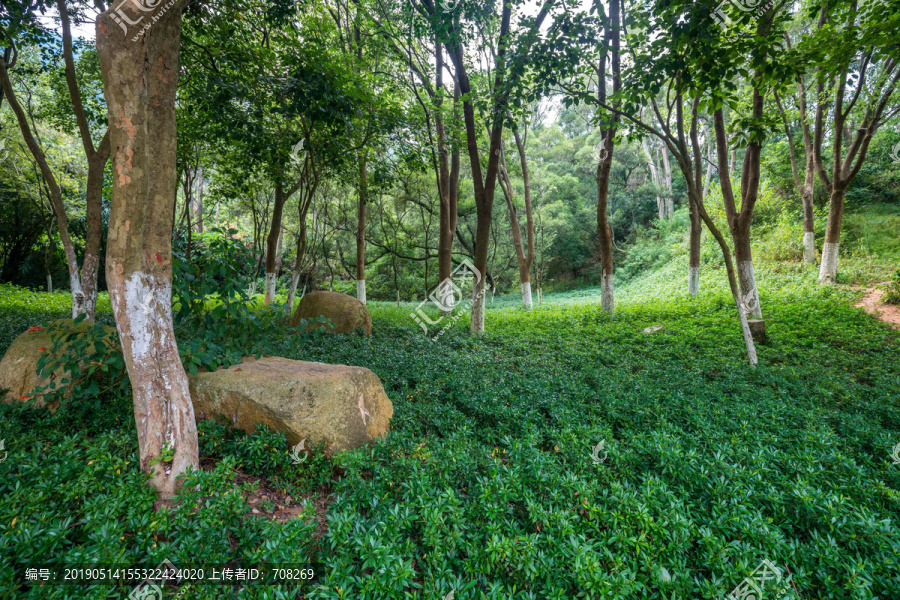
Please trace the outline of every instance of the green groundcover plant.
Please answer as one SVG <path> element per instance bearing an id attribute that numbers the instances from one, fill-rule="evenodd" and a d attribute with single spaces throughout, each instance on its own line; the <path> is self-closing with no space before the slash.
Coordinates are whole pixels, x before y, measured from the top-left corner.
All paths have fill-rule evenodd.
<path id="1" fill-rule="evenodd" d="M 8 457 L 0 465 L 0 586 L 18 598 L 124 598 L 131 588 L 107 585 L 73 587 L 23 584 L 24 568 L 43 562 L 156 565 L 164 561 L 211 566 L 232 562 L 309 565 L 313 579 L 279 586 L 190 586 L 183 598 L 431 599 L 726 598 L 766 560 L 782 571 L 781 589 L 767 588 L 762 598 L 833 599 L 900 599 L 900 468 L 890 454 L 900 442 L 900 340 L 897 332 L 850 306 L 848 292 L 815 286 L 815 273 L 760 265 L 758 275 L 769 342 L 759 346 L 760 368 L 746 367 L 732 305 L 715 266 L 704 272 L 704 294 L 693 300 L 680 292 L 683 265 L 676 262 L 623 288 L 615 319 L 608 318 L 588 289 L 544 297 L 544 304 L 528 314 L 503 297 L 487 315 L 487 335 L 473 339 L 461 319 L 436 343 L 426 338 L 409 316 L 413 306 L 370 303 L 374 335 L 275 338 L 270 352 L 289 358 L 366 366 L 379 375 L 395 408 L 390 434 L 374 445 L 328 458 L 314 449 L 307 460 L 295 465 L 282 435 L 262 427 L 249 436 L 220 423 L 200 423 L 202 470 L 189 474 L 175 508 L 152 512 L 153 495 L 140 471 L 130 397 L 113 393 L 88 412 L 64 406 L 54 414 L 13 404 L 0 405 L 0 431 Z M 0 339 L 6 343 L 25 328 L 65 314 L 65 302 L 40 308 L 17 297 L 25 292 L 5 287 L 1 298 L 16 310 L 0 313 Z M 244 494 L 253 482 L 237 473 L 263 478 L 268 487 L 293 495 L 305 508 L 283 524 L 253 514 Z"/>

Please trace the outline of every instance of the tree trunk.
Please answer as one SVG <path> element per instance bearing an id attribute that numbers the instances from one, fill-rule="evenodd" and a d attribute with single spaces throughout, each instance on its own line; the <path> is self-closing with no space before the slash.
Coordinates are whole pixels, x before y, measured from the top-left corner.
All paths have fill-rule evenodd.
<path id="1" fill-rule="evenodd" d="M 202 188 L 202 171 L 198 168 L 198 173 L 195 179 L 198 183 L 198 188 L 197 193 L 192 203 L 192 207 L 195 221 L 196 233 L 203 233 L 203 201 L 201 192 Z"/>
<path id="2" fill-rule="evenodd" d="M 162 501 L 170 500 L 180 485 L 177 478 L 187 470 L 199 468 L 196 420 L 172 325 L 171 304 L 171 244 L 173 224 L 172 209 L 177 187 L 175 98 L 179 72 L 181 17 L 184 1 L 180 0 L 153 23 L 137 41 L 131 41 L 107 9 L 96 21 L 96 41 L 107 104 L 114 173 L 106 268 L 111 302 L 132 387 L 141 466 L 151 477 L 150 481 Z M 116 9 L 133 19 L 142 16 L 138 6 L 126 4 Z"/>
<path id="3" fill-rule="evenodd" d="M 102 227 L 101 213 L 102 207 L 102 187 L 105 168 L 110 156 L 109 132 L 107 132 L 94 154 L 88 161 L 88 171 L 86 193 L 86 214 L 87 230 L 85 238 L 85 251 L 81 276 L 81 286 L 84 297 L 84 306 L 87 320 L 95 320 Z"/>
<path id="4" fill-rule="evenodd" d="M 596 166 L 597 200 L 597 229 L 601 255 L 601 308 L 612 316 L 614 311 L 613 268 L 613 234 L 608 221 L 607 208 L 610 175 L 616 129 L 616 117 L 612 117 L 601 131 L 607 156 L 601 155 Z M 609 6 L 609 15 L 607 23 L 604 48 L 611 47 L 611 72 L 614 94 L 618 92 L 620 87 L 620 63 L 619 2 L 612 2 Z M 606 103 L 606 49 L 600 55 L 599 70 L 600 89 L 598 91 L 598 103 L 602 105 Z M 663 153 L 667 177 L 670 178 L 669 163 L 665 147 Z"/>
<path id="5" fill-rule="evenodd" d="M 613 149 L 613 131 L 609 130 L 608 134 L 604 136 L 608 153 L 608 157 L 598 163 L 596 167 L 597 197 L 597 229 L 601 255 L 601 308 L 612 316 L 614 313 L 613 262 L 613 238 L 611 229 L 608 222 L 607 207 L 608 191 Z"/>
<path id="6" fill-rule="evenodd" d="M 286 304 L 292 313 L 294 309 L 294 301 L 297 287 L 299 282 L 302 266 L 302 261 L 305 255 L 307 244 L 307 239 L 305 218 L 300 221 L 297 243 L 296 254 L 291 280 L 288 291 L 287 301 Z"/>
<path id="7" fill-rule="evenodd" d="M 284 232 L 284 228 L 280 226 L 279 233 L 276 247 L 275 258 L 275 267 L 274 271 L 277 275 L 281 273 L 283 265 L 283 256 Z"/>
<path id="8" fill-rule="evenodd" d="M 662 188 L 662 179 L 657 165 L 652 153 L 646 137 L 641 139 L 641 148 L 648 163 L 648 167 L 650 172 L 651 180 L 656 190 L 656 201 L 659 220 L 666 220 L 668 217 L 665 197 L 660 195 Z"/>
<path id="9" fill-rule="evenodd" d="M 669 159 L 668 150 L 664 144 L 661 149 L 663 169 L 665 177 L 665 198 L 666 218 L 669 219 L 674 215 L 674 200 L 672 190 L 672 179 L 671 168 Z"/>
<path id="10" fill-rule="evenodd" d="M 801 199 L 802 203 L 804 232 L 803 243 L 804 250 L 803 255 L 803 260 L 806 265 L 813 265 L 816 261 L 816 254 L 814 228 L 814 209 L 813 202 L 814 192 L 815 170 L 812 153 L 807 153 L 805 177 L 801 193 Z"/>
<path id="11" fill-rule="evenodd" d="M 518 131 L 514 131 L 513 134 L 519 154 L 523 176 L 524 198 L 526 214 L 527 251 L 523 261 L 519 261 L 520 281 L 522 288 L 524 307 L 529 311 L 533 306 L 530 276 L 530 270 L 535 258 L 534 224 L 531 193 L 530 177 L 524 143 L 519 135 Z"/>
<path id="12" fill-rule="evenodd" d="M 459 149 L 455 143 L 451 144 L 449 163 L 446 135 L 441 109 L 443 102 L 443 73 L 444 67 L 442 47 L 436 38 L 435 43 L 436 69 L 436 106 L 434 116 L 438 155 L 437 178 L 440 201 L 438 251 L 438 275 L 439 285 L 452 278 L 452 250 L 458 213 L 458 193 L 460 162 Z M 459 96 L 459 85 L 454 84 L 454 109 L 458 108 Z M 440 301 L 442 308 L 451 306 L 450 299 L 441 297 Z M 451 288 L 445 284 L 438 288 L 441 293 L 448 292 Z"/>
<path id="13" fill-rule="evenodd" d="M 530 179 L 524 145 L 517 131 L 513 131 L 523 174 L 524 194 L 525 198 L 528 253 L 524 251 L 521 235 L 520 224 L 513 200 L 513 192 L 506 162 L 505 152 L 501 149 L 501 159 L 503 167 L 500 174 L 500 184 L 505 196 L 510 217 L 512 237 L 517 260 L 523 304 L 526 310 L 533 309 L 533 304 L 530 277 L 530 268 L 534 258 L 534 231 L 531 202 Z"/>
<path id="14" fill-rule="evenodd" d="M 746 306 L 752 306 L 752 314 L 761 319 L 762 315 L 752 262 L 750 239 L 750 232 L 754 207 L 757 199 L 760 179 L 760 165 L 761 145 L 755 141 L 749 143 L 745 151 L 742 170 L 740 194 L 742 208 L 737 209 L 730 178 L 720 178 L 724 206 L 732 238 L 737 266 L 740 297 Z M 728 145 L 726 136 L 723 110 L 719 109 L 714 112 L 714 124 L 717 140 L 717 150 L 720 173 L 725 170 Z M 753 117 L 761 121 L 763 112 L 763 97 L 758 88 L 753 88 Z"/>
<path id="15" fill-rule="evenodd" d="M 38 165 L 42 175 L 50 191 L 51 201 L 56 218 L 61 242 L 65 253 L 72 296 L 72 313 L 73 319 L 85 312 L 85 298 L 82 292 L 77 259 L 72 242 L 69 236 L 67 218 L 60 188 L 44 154 L 33 135 L 25 114 L 13 90 L 6 62 L 0 58 L 0 85 L 9 104 L 15 115 L 25 142 Z"/>
<path id="16" fill-rule="evenodd" d="M 823 248 L 818 284 L 835 283 L 836 273 L 838 262 L 840 235 L 844 203 L 845 189 L 834 185 L 829 202 L 829 211 Z"/>
<path id="17" fill-rule="evenodd" d="M 736 257 L 738 278 L 742 297 L 748 300 L 753 316 L 762 320 L 762 314 L 754 272 L 751 252 L 749 222 L 744 226 L 742 221 L 738 226 L 732 229 L 732 234 Z"/>
<path id="18" fill-rule="evenodd" d="M 275 198 L 273 210 L 271 227 L 267 239 L 265 284 L 264 293 L 264 304 L 271 304 L 274 300 L 275 295 L 277 274 L 276 263 L 276 258 L 278 254 L 278 240 L 281 233 L 281 228 L 283 208 L 287 198 L 280 183 L 275 187 Z"/>
<path id="19" fill-rule="evenodd" d="M 81 275 L 81 288 L 84 300 L 84 311 L 88 320 L 95 320 L 100 247 L 102 231 L 101 221 L 102 187 L 105 170 L 110 154 L 109 131 L 106 132 L 96 150 L 93 145 L 90 127 L 83 105 L 76 75 L 70 21 L 65 0 L 57 0 L 57 8 L 59 12 L 62 29 L 62 46 L 65 65 L 65 77 L 76 122 L 78 126 L 88 165 L 86 192 L 86 220 L 85 251 Z"/>
<path id="20" fill-rule="evenodd" d="M 699 295 L 700 281 L 700 257 L 702 226 L 702 221 L 696 206 L 692 204 L 689 207 L 690 226 L 689 229 L 689 259 L 688 290 L 690 295 L 695 297 Z"/>
<path id="21" fill-rule="evenodd" d="M 358 184 L 359 188 L 358 209 L 358 218 L 356 238 L 356 277 L 357 299 L 364 304 L 366 303 L 365 259 L 366 251 L 366 240 L 365 236 L 367 211 L 367 182 L 366 159 L 365 153 L 360 151 L 358 158 Z"/>
<path id="22" fill-rule="evenodd" d="M 758 358 L 752 334 L 749 327 L 745 305 L 740 295 L 740 288 L 735 276 L 732 259 L 726 241 L 705 210 L 702 199 L 696 197 L 689 191 L 689 202 L 693 203 L 702 220 L 718 244 L 726 264 L 726 271 L 732 296 L 738 311 L 739 319 L 743 338 L 751 367 L 755 367 L 758 363 Z M 724 165 L 724 159 L 720 156 L 720 165 Z"/>

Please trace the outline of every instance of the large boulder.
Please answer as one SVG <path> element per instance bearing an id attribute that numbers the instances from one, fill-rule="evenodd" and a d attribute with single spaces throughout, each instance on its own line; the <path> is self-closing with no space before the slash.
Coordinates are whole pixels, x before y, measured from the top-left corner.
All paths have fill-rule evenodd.
<path id="1" fill-rule="evenodd" d="M 44 407 L 46 403 L 40 394 L 36 395 L 31 392 L 38 386 L 46 386 L 51 382 L 58 382 L 66 375 L 63 368 L 58 369 L 45 378 L 37 374 L 37 364 L 40 357 L 53 348 L 53 335 L 74 333 L 83 334 L 92 326 L 91 322 L 84 320 L 76 326 L 72 319 L 63 319 L 52 322 L 49 327 L 33 327 L 19 336 L 9 347 L 0 361 L 0 390 L 8 388 L 9 392 L 1 398 L 4 402 L 25 401 L 34 398 L 36 407 Z M 107 326 L 103 328 L 106 343 L 110 345 L 118 345 L 118 335 L 115 327 Z M 50 408 L 56 410 L 55 402 Z"/>
<path id="2" fill-rule="evenodd" d="M 214 420 L 221 416 L 246 432 L 255 431 L 256 423 L 268 425 L 271 429 L 285 433 L 288 443 L 293 446 L 306 439 L 305 448 L 325 442 L 327 453 L 355 448 L 371 442 L 388 432 L 393 409 L 378 377 L 367 368 L 292 360 L 278 357 L 267 357 L 256 361 L 247 358 L 240 364 L 210 372 L 189 375 L 190 392 L 197 418 Z"/>
<path id="3" fill-rule="evenodd" d="M 316 291 L 305 294 L 302 298 L 290 322 L 290 326 L 297 327 L 301 325 L 301 319 L 305 319 L 310 327 L 317 327 L 322 325 L 312 322 L 319 317 L 323 316 L 330 318 L 334 326 L 333 333 L 348 333 L 362 328 L 370 336 L 372 329 L 372 321 L 366 306 L 357 299 L 349 295 L 328 291 Z"/>

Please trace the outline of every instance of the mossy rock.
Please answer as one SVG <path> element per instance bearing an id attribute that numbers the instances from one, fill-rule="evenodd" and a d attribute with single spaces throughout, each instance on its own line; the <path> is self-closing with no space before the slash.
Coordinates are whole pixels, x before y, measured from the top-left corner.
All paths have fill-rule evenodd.
<path id="1" fill-rule="evenodd" d="M 240 364 L 212 372 L 188 375 L 191 397 L 196 418 L 213 420 L 222 419 L 247 432 L 254 432 L 258 424 L 265 424 L 275 431 L 283 432 L 288 443 L 293 446 L 305 440 L 307 449 L 313 445 L 326 444 L 326 453 L 348 450 L 371 443 L 388 432 L 393 409 L 380 380 L 371 370 L 361 367 L 292 360 L 278 357 L 266 357 L 259 360 L 246 359 Z"/>
<path id="2" fill-rule="evenodd" d="M 0 362 L 0 390 L 9 389 L 0 399 L 5 402 L 35 400 L 35 407 L 44 407 L 46 404 L 41 394 L 32 394 L 36 387 L 44 387 L 53 382 L 59 381 L 66 375 L 63 368 L 58 369 L 48 376 L 37 375 L 37 364 L 42 355 L 53 350 L 53 335 L 72 333 L 84 334 L 93 323 L 84 319 L 76 326 L 73 319 L 54 320 L 48 327 L 33 327 L 19 336 L 9 347 Z M 111 326 L 103 326 L 106 343 L 119 345 L 117 329 Z M 55 411 L 56 403 L 51 403 L 50 409 Z"/>

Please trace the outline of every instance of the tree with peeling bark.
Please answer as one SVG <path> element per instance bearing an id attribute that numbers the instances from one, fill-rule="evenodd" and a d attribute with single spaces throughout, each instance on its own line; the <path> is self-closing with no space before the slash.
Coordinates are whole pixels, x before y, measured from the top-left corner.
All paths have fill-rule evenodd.
<path id="1" fill-rule="evenodd" d="M 174 203 L 177 189 L 175 100 L 180 66 L 181 14 L 186 0 L 177 0 L 173 6 L 149 16 L 133 4 L 122 4 L 115 12 L 109 8 L 96 19 L 96 40 L 108 110 L 110 145 L 112 150 L 113 180 L 106 268 L 110 299 L 133 392 L 141 468 L 148 474 L 161 502 L 170 500 L 180 487 L 179 477 L 189 469 L 199 469 L 197 427 L 184 369 L 181 363 L 172 322 L 172 274 L 171 251 Z M 152 26 L 145 30 L 125 24 L 152 20 Z"/>
<path id="2" fill-rule="evenodd" d="M 458 2 L 453 11 L 442 10 L 433 0 L 415 0 L 415 8 L 429 22 L 434 33 L 443 44 L 453 64 L 462 99 L 467 147 L 473 180 L 477 219 L 474 259 L 474 266 L 480 276 L 474 284 L 470 328 L 471 333 L 478 334 L 484 332 L 485 290 L 494 195 L 499 171 L 503 128 L 510 102 L 517 100 L 524 73 L 540 60 L 531 50 L 540 34 L 546 37 L 553 34 L 555 27 L 551 26 L 550 33 L 541 32 L 542 25 L 553 8 L 563 3 L 555 0 L 545 0 L 534 17 L 519 16 L 520 26 L 518 32 L 512 29 L 513 8 L 522 6 L 519 2 L 505 2 L 486 11 L 474 2 Z M 492 68 L 493 74 L 492 94 L 488 103 L 489 126 L 490 134 L 486 169 L 482 171 L 481 156 L 479 150 L 479 128 L 476 122 L 475 101 L 476 95 L 469 75 L 470 69 L 466 55 L 466 38 L 472 25 L 486 32 L 488 28 L 479 20 L 498 18 L 492 12 L 499 8 L 500 12 L 495 55 Z M 471 18 L 471 23 L 464 22 L 463 17 Z"/>
<path id="3" fill-rule="evenodd" d="M 3 55 L 0 59 L 0 84 L 5 98 L 13 111 L 26 144 L 39 167 L 48 187 L 60 237 L 66 257 L 72 301 L 72 318 L 85 314 L 90 321 L 95 319 L 102 228 L 101 211 L 104 172 L 110 156 L 109 133 L 89 122 L 76 71 L 75 53 L 72 39 L 70 10 L 74 11 L 78 8 L 66 4 L 65 0 L 56 0 L 56 7 L 60 15 L 61 39 L 61 53 L 65 63 L 64 76 L 69 99 L 88 166 L 85 198 L 87 227 L 83 260 L 80 266 L 69 232 L 69 221 L 58 178 L 51 168 L 39 139 L 30 126 L 26 112 L 19 100 L 10 73 L 17 59 L 16 32 L 36 27 L 37 11 L 43 12 L 46 8 L 40 4 L 25 3 L 17 5 L 18 18 L 0 28 L 0 42 L 3 46 Z M 95 147 L 94 138 L 100 139 Z"/>

